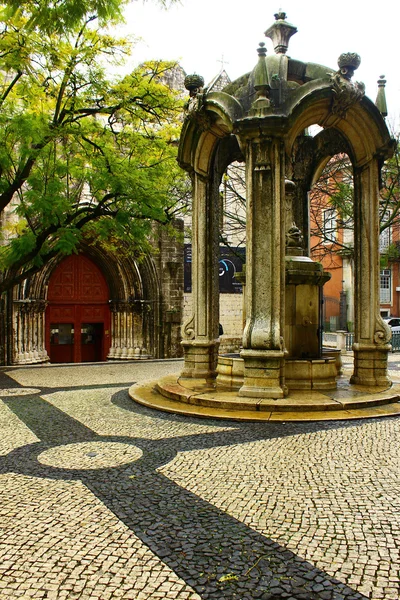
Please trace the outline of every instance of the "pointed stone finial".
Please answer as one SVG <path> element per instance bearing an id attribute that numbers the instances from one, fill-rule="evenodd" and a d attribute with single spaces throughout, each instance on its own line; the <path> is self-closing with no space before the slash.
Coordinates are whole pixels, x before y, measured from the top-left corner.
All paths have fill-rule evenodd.
<path id="1" fill-rule="evenodd" d="M 381 75 L 378 81 L 378 91 L 376 100 L 375 104 L 381 113 L 383 117 L 386 117 L 388 113 L 386 100 L 385 89 L 386 80 L 384 75 Z"/>
<path id="2" fill-rule="evenodd" d="M 265 44 L 264 42 L 260 42 L 259 45 L 258 49 L 257 47 L 257 52 L 260 58 L 263 57 L 265 57 L 267 53 L 267 48 L 266 50 Z"/>
<path id="3" fill-rule="evenodd" d="M 275 54 L 286 54 L 291 36 L 297 32 L 297 28 L 288 22 L 286 20 L 286 13 L 279 9 L 279 12 L 275 14 L 275 21 L 265 32 L 266 37 L 268 37 L 272 40 L 274 47 Z"/>
<path id="4" fill-rule="evenodd" d="M 253 71 L 254 83 L 254 87 L 257 93 L 256 99 L 252 105 L 251 114 L 254 116 L 262 116 L 270 106 L 269 94 L 270 88 L 268 76 L 268 72 L 266 62 L 266 53 L 267 53 L 264 42 L 260 42 L 259 46 L 257 50 L 259 58 L 256 66 Z"/>

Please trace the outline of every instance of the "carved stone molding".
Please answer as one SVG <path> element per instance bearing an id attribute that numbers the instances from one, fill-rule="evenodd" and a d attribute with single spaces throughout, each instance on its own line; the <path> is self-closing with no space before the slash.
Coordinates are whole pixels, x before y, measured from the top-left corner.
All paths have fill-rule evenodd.
<path id="1" fill-rule="evenodd" d="M 182 330 L 182 337 L 186 340 L 192 340 L 195 338 L 195 334 L 194 325 L 195 318 L 194 313 L 189 320 L 183 325 Z"/>
<path id="2" fill-rule="evenodd" d="M 365 94 L 365 87 L 363 83 L 357 82 L 353 83 L 342 75 L 340 71 L 331 76 L 332 88 L 334 94 L 332 102 L 331 111 L 334 114 L 344 119 L 346 116 L 347 110 L 361 100 Z"/>
<path id="3" fill-rule="evenodd" d="M 47 301 L 40 299 L 28 299 L 26 300 L 20 300 L 14 301 L 14 305 L 17 311 L 24 314 L 37 314 L 44 313 L 47 305 Z"/>
<path id="4" fill-rule="evenodd" d="M 375 326 L 374 341 L 378 346 L 385 345 L 390 343 L 391 337 L 391 330 L 388 324 L 383 321 L 382 318 L 378 317 L 377 321 Z"/>

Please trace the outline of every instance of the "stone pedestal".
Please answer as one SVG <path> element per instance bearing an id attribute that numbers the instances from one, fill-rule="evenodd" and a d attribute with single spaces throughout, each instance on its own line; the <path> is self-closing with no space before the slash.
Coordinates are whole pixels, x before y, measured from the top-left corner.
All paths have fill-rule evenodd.
<path id="1" fill-rule="evenodd" d="M 199 340 L 195 340 L 190 342 L 182 342 L 185 357 L 184 366 L 181 376 L 182 378 L 211 379 L 215 379 L 216 375 L 216 368 L 218 357 L 219 340 L 215 340 L 212 342 L 203 342 Z"/>
<path id="2" fill-rule="evenodd" d="M 262 398 L 283 398 L 286 394 L 287 390 L 284 384 L 283 369 L 283 363 L 284 353 L 268 350 L 253 350 L 245 349 L 240 354 L 244 361 L 244 382 L 239 391 L 239 396 Z"/>
<path id="3" fill-rule="evenodd" d="M 330 274 L 324 271 L 322 265 L 313 261 L 309 257 L 299 256 L 286 256 L 285 319 L 285 349 L 289 358 L 301 359 L 306 358 L 321 358 L 322 345 L 320 337 L 321 325 L 321 314 L 322 287 L 330 278 Z"/>
<path id="4" fill-rule="evenodd" d="M 387 343 L 381 346 L 371 345 L 371 346 L 355 343 L 353 347 L 354 353 L 354 372 L 349 383 L 371 387 L 378 386 L 384 386 L 390 383 L 387 370 L 387 361 L 388 353 L 392 347 Z"/>

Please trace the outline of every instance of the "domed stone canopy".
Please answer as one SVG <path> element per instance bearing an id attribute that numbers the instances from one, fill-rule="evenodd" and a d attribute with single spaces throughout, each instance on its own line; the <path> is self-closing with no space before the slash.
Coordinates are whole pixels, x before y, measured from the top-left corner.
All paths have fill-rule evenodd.
<path id="1" fill-rule="evenodd" d="M 378 217 L 379 173 L 384 161 L 392 152 L 393 143 L 380 110 L 366 97 L 363 84 L 352 80 L 361 58 L 353 51 L 340 54 L 337 70 L 287 56 L 290 37 L 298 30 L 286 20 L 285 13 L 279 12 L 265 34 L 273 41 L 274 51 L 269 53 L 264 42 L 257 47 L 258 59 L 253 69 L 219 92 L 208 91 L 206 87 L 191 89 L 181 136 L 178 159 L 182 167 L 190 173 L 193 183 L 192 292 L 194 313 L 183 328 L 185 363 L 181 378 L 217 383 L 219 336 L 218 258 L 219 186 L 226 167 L 236 159 L 246 163 L 247 238 L 246 261 L 246 323 L 244 329 L 238 397 L 275 400 L 290 397 L 291 389 L 325 389 L 336 385 L 332 370 L 332 356 L 323 368 L 321 324 L 322 287 L 328 276 L 307 255 L 309 244 L 308 192 L 316 175 L 333 154 L 346 152 L 352 163 L 354 176 L 355 280 L 355 331 L 353 384 L 370 388 L 390 386 L 387 370 L 387 354 L 390 349 L 390 331 L 380 317 L 378 292 L 379 270 Z M 308 361 L 304 368 L 319 375 L 300 376 L 301 360 Z M 306 134 L 312 124 L 322 129 L 314 138 Z"/>

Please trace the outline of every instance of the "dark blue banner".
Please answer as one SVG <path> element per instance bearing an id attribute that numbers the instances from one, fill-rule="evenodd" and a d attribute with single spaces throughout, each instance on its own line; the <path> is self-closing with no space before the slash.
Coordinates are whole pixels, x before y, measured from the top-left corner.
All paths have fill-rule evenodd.
<path id="1" fill-rule="evenodd" d="M 219 271 L 219 289 L 220 293 L 242 293 L 242 286 L 235 278 L 235 273 L 242 271 L 245 260 L 245 248 L 229 248 L 224 246 L 220 246 Z M 191 244 L 185 244 L 184 251 L 184 292 L 191 292 L 191 274 L 192 252 Z"/>

